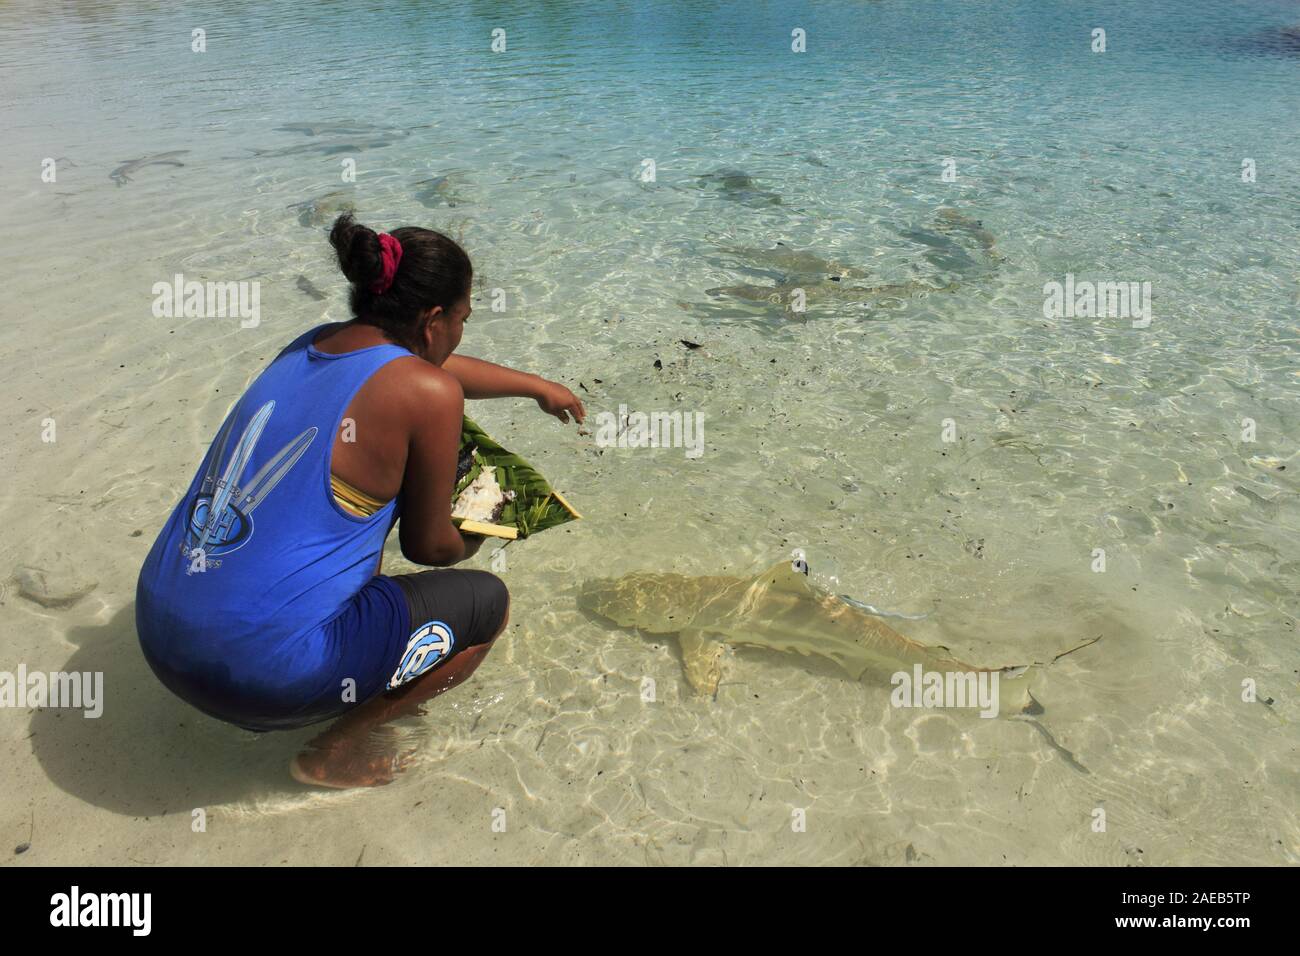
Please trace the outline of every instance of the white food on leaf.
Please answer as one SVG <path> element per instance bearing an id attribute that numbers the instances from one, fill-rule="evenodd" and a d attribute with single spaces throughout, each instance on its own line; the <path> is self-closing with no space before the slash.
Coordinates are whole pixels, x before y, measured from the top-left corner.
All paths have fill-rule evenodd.
<path id="1" fill-rule="evenodd" d="M 496 479 L 496 468 L 485 464 L 480 473 L 461 493 L 456 499 L 451 514 L 452 518 L 489 522 L 495 521 L 499 516 L 506 501 L 513 500 L 516 494 L 512 491 L 504 491 Z"/>

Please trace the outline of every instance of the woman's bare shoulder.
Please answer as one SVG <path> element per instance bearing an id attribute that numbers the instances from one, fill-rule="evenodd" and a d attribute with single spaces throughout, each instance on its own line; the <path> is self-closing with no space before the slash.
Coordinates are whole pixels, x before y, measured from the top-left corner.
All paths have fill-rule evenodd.
<path id="1" fill-rule="evenodd" d="M 463 403 L 463 392 L 460 382 L 448 372 L 416 356 L 396 358 L 384 366 L 372 377 L 377 390 L 390 397 L 393 401 L 402 405 L 427 407 L 429 402 Z"/>

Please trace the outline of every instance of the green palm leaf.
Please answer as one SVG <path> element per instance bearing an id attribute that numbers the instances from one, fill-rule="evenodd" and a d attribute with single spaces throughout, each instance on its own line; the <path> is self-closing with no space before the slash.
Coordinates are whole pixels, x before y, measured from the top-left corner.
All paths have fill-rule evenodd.
<path id="1" fill-rule="evenodd" d="M 519 456 L 503 448 L 467 416 L 463 420 L 457 480 L 452 501 L 478 476 L 484 467 L 494 468 L 496 480 L 504 491 L 514 491 L 514 498 L 505 503 L 498 518 L 492 524 L 456 518 L 454 522 L 468 532 L 506 538 L 522 538 L 581 517 L 550 485 L 540 473 Z"/>

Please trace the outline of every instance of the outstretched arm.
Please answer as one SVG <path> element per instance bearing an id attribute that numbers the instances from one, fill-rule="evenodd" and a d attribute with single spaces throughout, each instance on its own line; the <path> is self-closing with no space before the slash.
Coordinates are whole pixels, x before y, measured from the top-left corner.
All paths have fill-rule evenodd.
<path id="1" fill-rule="evenodd" d="M 585 419 L 585 409 L 579 399 L 566 387 L 535 375 L 467 356 L 453 354 L 446 359 L 441 367 L 460 382 L 465 399 L 480 399 L 510 397 L 533 398 L 544 411 L 567 423 L 570 414 L 579 424 Z"/>

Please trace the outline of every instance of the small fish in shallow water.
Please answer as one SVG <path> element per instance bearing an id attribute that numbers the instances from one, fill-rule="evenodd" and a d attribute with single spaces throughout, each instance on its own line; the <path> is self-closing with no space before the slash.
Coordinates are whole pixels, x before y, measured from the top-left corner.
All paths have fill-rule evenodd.
<path id="1" fill-rule="evenodd" d="M 110 173 L 110 177 L 118 187 L 132 181 L 131 175 L 146 167 L 155 165 L 184 166 L 176 157 L 187 154 L 190 150 L 177 150 L 147 156 L 124 162 Z"/>

